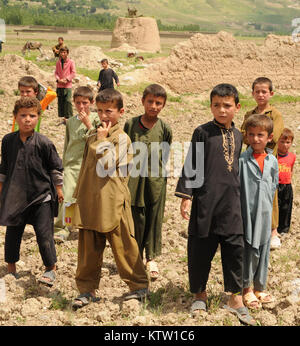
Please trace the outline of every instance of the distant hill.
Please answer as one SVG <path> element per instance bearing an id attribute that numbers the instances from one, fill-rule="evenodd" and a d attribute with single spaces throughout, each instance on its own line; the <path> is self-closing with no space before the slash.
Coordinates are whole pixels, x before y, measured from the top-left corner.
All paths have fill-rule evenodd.
<path id="1" fill-rule="evenodd" d="M 0 18 L 4 18 L 9 24 L 31 24 L 94 28 L 103 28 L 112 29 L 116 18 L 120 16 L 126 16 L 128 7 L 137 10 L 137 15 L 150 16 L 157 19 L 160 30 L 209 31 L 215 31 L 225 30 L 241 35 L 263 35 L 269 33 L 290 35 L 294 29 L 291 24 L 293 19 L 300 17 L 300 0 L 178 0 L 48 0 L 29 0 L 25 1 L 11 0 L 0 0 Z"/>

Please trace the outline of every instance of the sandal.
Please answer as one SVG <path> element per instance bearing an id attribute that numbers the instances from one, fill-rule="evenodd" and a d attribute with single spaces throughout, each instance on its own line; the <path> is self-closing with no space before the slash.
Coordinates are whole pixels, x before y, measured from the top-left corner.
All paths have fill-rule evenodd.
<path id="1" fill-rule="evenodd" d="M 130 292 L 129 294 L 125 295 L 124 300 L 129 300 L 133 299 L 142 300 L 146 298 L 149 294 L 149 290 L 147 288 L 143 288 L 135 291 Z"/>
<path id="2" fill-rule="evenodd" d="M 240 322 L 241 322 L 248 325 L 255 326 L 257 325 L 256 321 L 252 318 L 246 306 L 242 307 L 236 309 L 232 308 L 227 305 L 224 305 L 223 308 L 234 314 L 239 318 Z"/>
<path id="3" fill-rule="evenodd" d="M 45 271 L 41 278 L 37 281 L 43 284 L 45 284 L 51 287 L 52 287 L 56 279 L 56 276 L 55 271 L 51 270 L 47 270 L 49 271 Z"/>
<path id="4" fill-rule="evenodd" d="M 246 307 L 250 308 L 251 309 L 257 309 L 261 308 L 261 304 L 259 300 L 253 292 L 251 292 L 253 291 L 249 292 L 244 295 L 243 296 L 243 301 Z"/>
<path id="5" fill-rule="evenodd" d="M 192 303 L 191 308 L 191 310 L 190 310 L 193 317 L 196 315 L 198 311 L 207 311 L 207 306 L 205 301 L 201 300 L 196 300 Z"/>
<path id="6" fill-rule="evenodd" d="M 272 295 L 264 292 L 256 291 L 254 293 L 260 303 L 263 304 L 273 303 L 275 300 Z"/>
<path id="7" fill-rule="evenodd" d="M 154 281 L 155 280 L 158 278 L 159 274 L 159 272 L 158 267 L 156 262 L 152 260 L 151 260 L 147 262 L 146 267 L 146 268 L 150 275 L 150 279 Z"/>
<path id="8" fill-rule="evenodd" d="M 87 305 L 91 302 L 95 302 L 100 301 L 100 299 L 102 298 L 93 296 L 90 292 L 81 294 L 76 298 L 75 298 L 72 304 L 72 308 L 76 310 L 76 309 L 81 308 Z"/>

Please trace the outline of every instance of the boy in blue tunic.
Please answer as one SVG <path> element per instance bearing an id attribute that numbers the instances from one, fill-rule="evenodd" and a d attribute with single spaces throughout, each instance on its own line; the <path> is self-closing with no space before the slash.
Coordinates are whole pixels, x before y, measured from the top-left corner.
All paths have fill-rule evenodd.
<path id="1" fill-rule="evenodd" d="M 273 135 L 273 122 L 269 117 L 263 114 L 256 114 L 248 118 L 245 125 L 246 136 L 249 146 L 247 150 L 243 152 L 239 160 L 239 168 L 241 184 L 241 203 L 244 228 L 245 245 L 244 260 L 243 283 L 243 296 L 244 304 L 250 308 L 260 308 L 262 303 L 268 303 L 274 300 L 271 295 L 263 292 L 266 287 L 269 257 L 272 223 L 272 208 L 274 196 L 278 183 L 278 165 L 276 157 L 272 155 L 272 151 L 266 148 L 267 144 L 272 141 Z M 252 281 L 254 286 L 253 291 L 251 287 Z"/>

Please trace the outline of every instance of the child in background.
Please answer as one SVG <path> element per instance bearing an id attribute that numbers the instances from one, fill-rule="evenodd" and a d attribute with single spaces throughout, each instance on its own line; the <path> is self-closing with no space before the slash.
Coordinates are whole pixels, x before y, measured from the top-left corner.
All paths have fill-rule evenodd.
<path id="1" fill-rule="evenodd" d="M 63 180 L 62 173 L 63 169 L 62 163 L 52 142 L 46 137 L 34 131 L 41 113 L 41 106 L 39 101 L 32 97 L 21 97 L 15 104 L 13 113 L 20 130 L 4 136 L 1 147 L 0 186 L 1 195 L 0 224 L 7 226 L 5 238 L 5 260 L 8 264 L 8 273 L 17 276 L 16 269 L 16 262 L 18 262 L 22 237 L 26 224 L 32 224 L 35 231 L 40 253 L 46 269 L 39 282 L 52 286 L 56 277 L 56 253 L 53 235 L 53 220 L 55 215 L 57 196 L 59 203 L 63 202 L 62 184 Z"/>
<path id="2" fill-rule="evenodd" d="M 272 142 L 273 134 L 273 122 L 266 114 L 259 114 L 250 116 L 245 123 L 245 134 L 247 142 L 249 146 L 247 150 L 241 154 L 239 161 L 239 168 L 241 183 L 241 203 L 244 228 L 245 246 L 244 260 L 243 283 L 243 296 L 244 304 L 250 308 L 260 308 L 261 304 L 273 302 L 273 298 L 270 294 L 263 292 L 266 287 L 270 248 L 273 200 L 278 184 L 278 165 L 276 157 L 272 155 L 272 150 L 266 148 L 268 143 Z M 252 281 L 254 285 L 253 291 L 251 287 Z"/>
<path id="3" fill-rule="evenodd" d="M 75 68 L 75 64 L 73 60 L 68 57 L 69 53 L 69 49 L 65 46 L 62 46 L 59 51 L 59 58 L 56 64 L 55 75 L 56 80 L 57 84 L 57 88 L 56 91 L 58 99 L 58 116 L 64 119 L 61 124 L 66 124 L 66 120 L 72 116 L 73 116 L 72 101 L 72 81 L 75 76 L 76 71 Z"/>
<path id="4" fill-rule="evenodd" d="M 147 144 L 147 156 L 144 155 L 144 164 L 148 169 L 148 176 L 146 177 L 140 174 L 136 177 L 131 176 L 128 184 L 131 195 L 131 203 L 135 229 L 135 237 L 139 246 L 140 252 L 142 257 L 145 249 L 146 263 L 147 269 L 152 280 L 156 280 L 159 274 L 157 263 L 153 259 L 161 254 L 162 225 L 164 213 L 166 194 L 166 188 L 167 178 L 162 175 L 163 167 L 166 164 L 169 152 L 168 150 L 163 154 L 161 150 L 156 157 L 157 166 L 159 172 L 158 176 L 152 176 L 150 164 L 153 160 L 154 153 L 151 150 L 151 143 L 156 143 L 160 144 L 164 142 L 170 145 L 172 141 L 172 130 L 165 122 L 158 117 L 159 113 L 164 107 L 166 103 L 167 95 L 166 91 L 159 84 L 151 84 L 143 92 L 142 102 L 145 111 L 144 114 L 130 119 L 125 123 L 124 130 L 130 138 L 134 146 L 136 142 L 141 142 Z M 141 160 L 141 152 L 137 157 Z"/>
<path id="5" fill-rule="evenodd" d="M 250 325 L 256 325 L 255 321 L 250 315 L 248 309 L 244 306 L 242 298 L 242 283 L 244 245 L 240 198 L 240 184 L 238 172 L 238 161 L 242 146 L 242 134 L 234 126 L 233 119 L 240 108 L 239 97 L 236 88 L 229 84 L 218 84 L 210 93 L 211 110 L 214 120 L 197 127 L 194 131 L 188 155 L 180 178 L 178 182 L 175 195 L 182 198 L 180 210 L 183 218 L 189 220 L 188 235 L 188 266 L 190 289 L 195 296 L 191 309 L 192 315 L 202 310 L 207 311 L 207 293 L 206 288 L 211 267 L 211 263 L 220 243 L 225 292 L 231 292 L 230 298 L 224 308 L 238 316 L 239 320 Z M 204 164 L 204 183 L 188 172 L 197 167 Z M 203 155 L 197 153 L 197 144 L 204 142 L 204 151 Z M 192 204 L 190 218 L 188 215 L 191 203 Z"/>
<path id="6" fill-rule="evenodd" d="M 109 88 L 114 88 L 114 83 L 113 81 L 114 79 L 118 87 L 119 85 L 120 87 L 119 79 L 116 73 L 112 69 L 108 67 L 108 60 L 106 59 L 102 59 L 101 62 L 101 64 L 103 68 L 100 72 L 99 75 L 97 85 L 99 88 L 99 92 L 102 90 Z"/>
<path id="7" fill-rule="evenodd" d="M 93 90 L 86 86 L 82 86 L 75 89 L 73 96 L 74 104 L 78 114 L 68 119 L 66 123 L 66 129 L 63 156 L 64 178 L 63 189 L 65 206 L 69 204 L 70 208 L 76 201 L 73 197 L 81 165 L 85 144 L 89 135 L 99 124 L 99 118 L 97 112 L 91 112 L 90 109 L 94 102 Z M 70 233 L 68 227 L 65 226 L 65 220 L 63 220 L 63 216 L 65 208 L 61 204 L 59 211 L 58 217 L 55 223 L 55 234 L 54 238 L 57 243 L 66 241 Z"/>
<path id="8" fill-rule="evenodd" d="M 274 106 L 270 105 L 270 100 L 274 94 L 272 81 L 268 78 L 264 77 L 259 77 L 253 82 L 252 87 L 252 94 L 257 104 L 256 108 L 246 113 L 244 117 L 244 121 L 242 125 L 241 130 L 244 135 L 244 143 L 248 144 L 247 139 L 245 135 L 245 123 L 248 118 L 249 117 L 254 114 L 264 114 L 270 117 L 273 122 L 273 137 L 271 141 L 267 144 L 267 148 L 272 149 L 273 155 L 277 157 L 277 144 L 284 127 L 283 118 L 281 114 Z M 279 217 L 278 204 L 278 191 L 276 190 L 273 203 L 272 224 L 272 228 L 271 249 L 275 249 L 280 247 L 281 245 L 277 230 Z"/>
<path id="9" fill-rule="evenodd" d="M 131 292 L 125 296 L 125 300 L 134 299 L 144 299 L 148 294 L 148 280 L 134 235 L 134 228 L 130 206 L 130 195 L 127 184 L 128 180 L 128 165 L 133 156 L 129 154 L 129 148 L 131 144 L 129 137 L 123 132 L 118 123 L 124 112 L 122 95 L 114 89 L 105 89 L 97 95 L 96 100 L 97 111 L 102 125 L 91 132 L 87 140 L 77 185 L 73 196 L 77 199 L 74 224 L 79 228 L 78 255 L 78 262 L 75 280 L 80 294 L 73 302 L 73 308 L 79 308 L 98 300 L 95 290 L 99 287 L 104 252 L 107 239 L 110 243 L 120 277 L 128 285 Z"/>
<path id="10" fill-rule="evenodd" d="M 291 182 L 292 180 L 293 169 L 296 158 L 296 154 L 289 152 L 291 146 L 293 142 L 294 136 L 293 132 L 289 129 L 285 128 L 282 133 L 279 139 L 278 144 L 278 151 L 279 179 L 278 196 L 279 216 L 278 234 L 289 232 L 291 220 L 293 201 L 293 191 Z"/>

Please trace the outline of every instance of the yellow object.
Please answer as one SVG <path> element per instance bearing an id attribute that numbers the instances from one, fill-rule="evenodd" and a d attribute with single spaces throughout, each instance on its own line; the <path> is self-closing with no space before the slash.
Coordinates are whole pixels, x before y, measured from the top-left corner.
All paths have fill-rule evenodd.
<path id="1" fill-rule="evenodd" d="M 66 226 L 72 226 L 73 222 L 72 221 L 74 213 L 75 208 L 75 204 L 73 203 L 74 204 L 69 203 L 65 203 L 64 205 L 63 218 L 63 225 Z"/>

